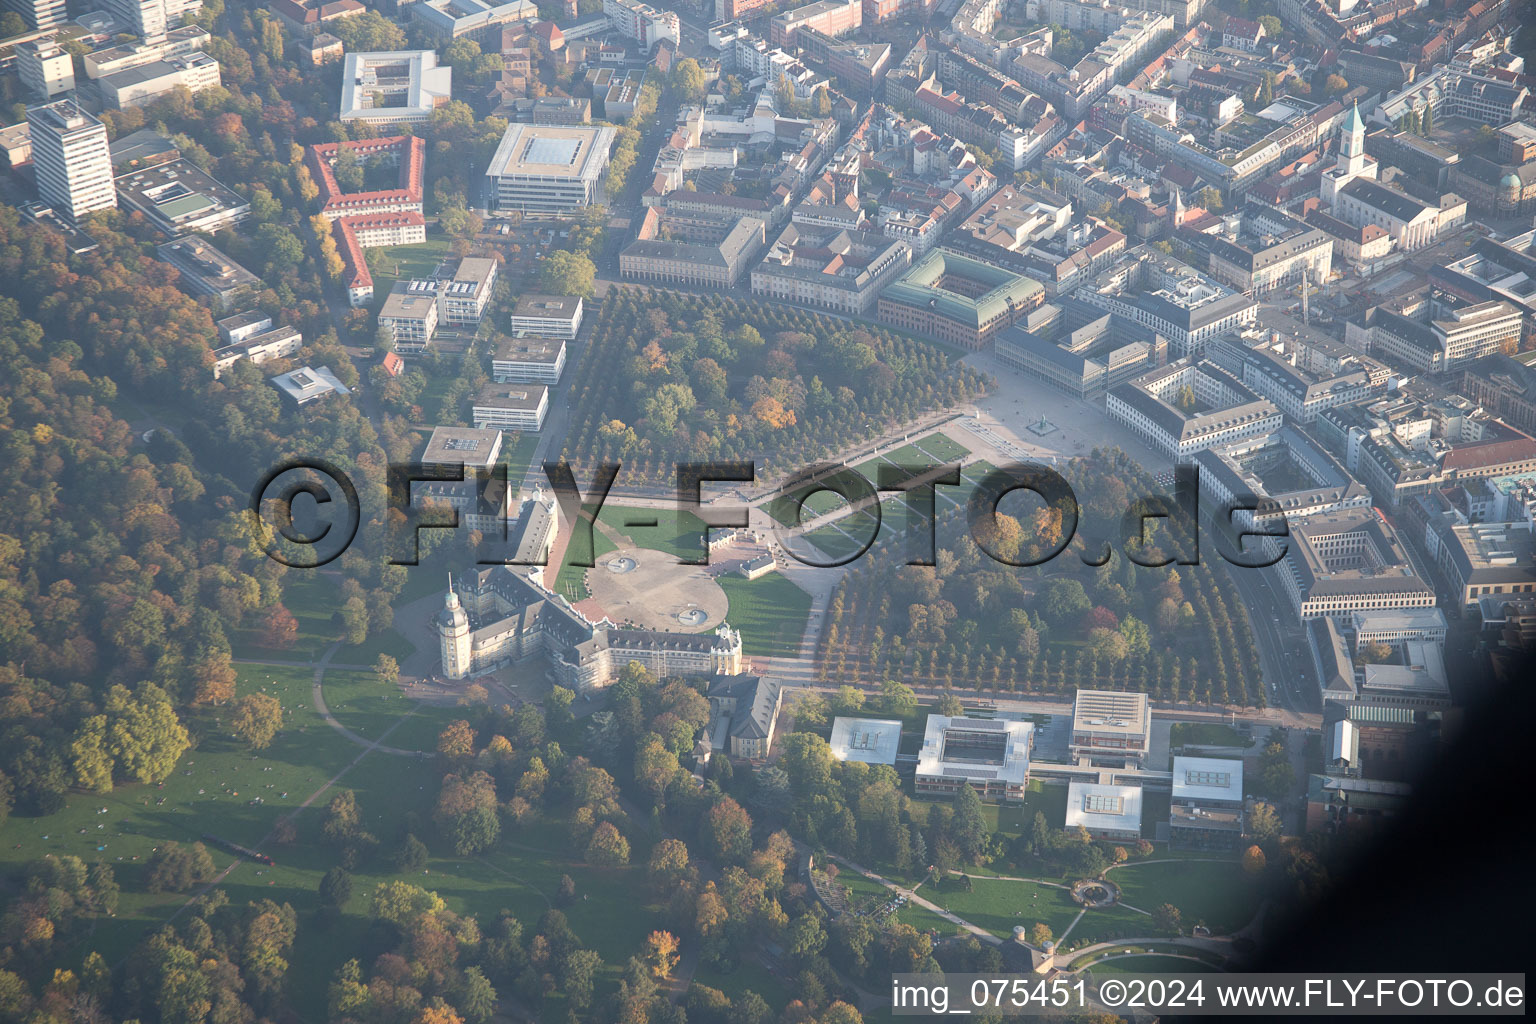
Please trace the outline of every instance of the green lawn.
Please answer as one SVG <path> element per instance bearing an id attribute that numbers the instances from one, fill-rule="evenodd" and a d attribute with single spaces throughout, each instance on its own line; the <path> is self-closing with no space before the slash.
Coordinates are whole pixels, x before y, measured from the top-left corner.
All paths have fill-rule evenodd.
<path id="1" fill-rule="evenodd" d="M 534 433 L 508 434 L 502 448 L 502 458 L 508 467 L 508 480 L 514 489 L 520 486 L 529 471 L 532 458 L 539 444 L 539 435 Z M 541 471 L 537 476 L 540 481 L 545 479 Z"/>
<path id="2" fill-rule="evenodd" d="M 1094 962 L 1090 968 L 1093 975 L 1118 974 L 1172 974 L 1217 972 L 1218 968 L 1191 954 L 1168 955 L 1152 954 L 1122 955 Z"/>
<path id="3" fill-rule="evenodd" d="M 701 962 L 694 975 L 693 982 L 719 989 L 734 1001 L 750 990 L 762 997 L 777 1013 L 785 1001 L 780 995 L 787 990 L 787 982 L 776 978 L 753 954 L 756 950 L 749 949 L 747 955 L 728 974 Z"/>
<path id="4" fill-rule="evenodd" d="M 334 659 L 338 663 L 371 665 L 382 654 L 388 654 L 401 662 L 415 652 L 415 646 L 402 634 L 392 627 L 380 633 L 369 636 L 361 645 L 345 645 L 339 649 Z"/>
<path id="5" fill-rule="evenodd" d="M 293 646 L 284 650 L 261 645 L 261 621 L 265 612 L 258 611 L 251 625 L 234 630 L 231 636 L 232 653 L 235 658 L 304 661 L 317 661 L 326 648 L 339 638 L 339 628 L 333 618 L 340 606 L 340 591 L 332 578 L 320 572 L 304 569 L 290 569 L 282 578 L 282 602 L 298 621 L 298 634 Z"/>
<path id="6" fill-rule="evenodd" d="M 970 454 L 970 450 L 943 433 L 938 433 L 922 439 L 915 443 L 917 447 L 927 454 L 943 462 L 952 462 Z"/>
<path id="7" fill-rule="evenodd" d="M 1183 860 L 1165 863 L 1127 864 L 1111 870 L 1108 877 L 1121 887 L 1123 902 L 1148 911 L 1163 903 L 1170 903 L 1179 909 L 1187 926 L 1203 921 L 1215 931 L 1228 933 L 1246 926 L 1257 912 L 1260 896 L 1256 882 L 1244 873 L 1237 862 L 1216 862 Z"/>
<path id="8" fill-rule="evenodd" d="M 563 595 L 573 603 L 590 597 L 590 592 L 586 584 L 585 575 L 590 568 L 574 564 L 571 559 L 572 553 L 568 545 L 565 559 L 556 578 L 555 592 Z M 594 563 L 604 555 L 616 549 L 615 543 L 600 530 L 594 529 L 592 535 Z"/>
<path id="9" fill-rule="evenodd" d="M 782 574 L 773 573 L 751 581 L 732 573 L 717 578 L 729 601 L 727 620 L 742 633 L 744 653 L 748 656 L 794 656 L 798 654 L 811 606 L 811 597 Z"/>
<path id="10" fill-rule="evenodd" d="M 882 906 L 893 895 L 887 887 L 858 873 L 852 869 L 839 865 L 842 869 L 834 883 L 844 885 L 849 891 L 850 906 L 857 908 Z M 924 907 L 909 901 L 896 912 L 896 920 L 914 927 L 921 931 L 936 931 L 942 935 L 953 934 L 957 926 Z M 910 885 L 912 880 L 897 879 L 889 875 L 885 876 Z M 918 893 L 929 898 L 925 885 Z"/>
<path id="11" fill-rule="evenodd" d="M 382 306 L 395 282 L 430 275 L 450 252 L 452 241 L 446 237 L 434 236 L 419 244 L 388 247 L 375 250 L 376 256 L 368 261 L 370 268 L 380 268 L 372 273 L 374 288 L 373 310 L 376 314 Z"/>
<path id="12" fill-rule="evenodd" d="M 702 559 L 705 554 L 703 535 L 705 527 L 704 522 L 691 512 L 677 509 L 628 508 L 621 505 L 605 504 L 599 514 L 599 521 L 630 539 L 635 547 L 663 551 L 679 558 Z M 631 526 L 626 523 L 655 520 L 655 526 Z"/>
<path id="13" fill-rule="evenodd" d="M 1060 936 L 1080 911 L 1065 889 L 1019 881 L 1005 881 L 973 875 L 971 893 L 952 888 L 944 889 L 925 884 L 919 891 L 924 897 L 1001 938 L 1011 938 L 1015 925 L 1032 926 L 1036 921 L 1047 923 L 1055 936 Z"/>
<path id="14" fill-rule="evenodd" d="M 1216 722 L 1180 722 L 1172 724 L 1170 732 L 1170 746 L 1175 748 L 1187 744 L 1214 746 L 1251 747 L 1255 742 L 1252 736 L 1241 732 L 1226 723 Z"/>

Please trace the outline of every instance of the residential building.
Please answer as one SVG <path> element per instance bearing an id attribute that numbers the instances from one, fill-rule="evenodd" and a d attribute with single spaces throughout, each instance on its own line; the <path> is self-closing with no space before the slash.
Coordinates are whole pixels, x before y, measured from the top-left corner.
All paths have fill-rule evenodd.
<path id="1" fill-rule="evenodd" d="M 346 53 L 338 117 L 343 121 L 365 121 L 381 128 L 397 124 L 423 124 L 429 121 L 434 111 L 449 101 L 452 95 L 452 68 L 438 65 L 437 54 L 432 50 L 408 50 L 404 51 Z"/>
<path id="2" fill-rule="evenodd" d="M 536 294 L 526 294 L 520 297 L 509 319 L 509 328 L 514 335 L 533 335 L 574 340 L 579 333 L 583 315 L 583 300 L 578 296 L 559 296 Z"/>
<path id="3" fill-rule="evenodd" d="M 46 103 L 58 95 L 72 91 L 75 87 L 73 58 L 61 48 L 53 38 L 16 43 L 12 48 L 15 56 L 18 75 L 22 83 L 32 94 L 33 98 Z"/>
<path id="4" fill-rule="evenodd" d="M 492 377 L 498 383 L 518 383 L 523 382 L 553 385 L 559 383 L 566 361 L 566 342 L 564 338 L 533 335 L 521 335 L 500 340 L 492 358 Z"/>
<path id="5" fill-rule="evenodd" d="M 1069 830 L 1084 829 L 1096 840 L 1121 841 L 1133 841 L 1141 838 L 1143 789 L 1137 785 L 1119 785 L 1073 781 L 1068 784 L 1067 805 L 1064 827 Z"/>
<path id="6" fill-rule="evenodd" d="M 911 264 L 911 248 L 905 243 L 873 232 L 814 227 L 793 222 L 783 230 L 751 273 L 752 294 L 857 316 L 866 316 L 873 310 L 879 291 Z"/>
<path id="7" fill-rule="evenodd" d="M 711 718 L 707 729 L 712 749 L 721 750 L 736 758 L 759 760 L 766 759 L 771 749 L 777 718 L 783 699 L 783 683 L 772 677 L 743 674 L 713 676 L 707 681 L 705 693 L 710 705 Z"/>
<path id="8" fill-rule="evenodd" d="M 247 336 L 214 350 L 213 377 L 219 379 L 223 372 L 242 359 L 257 365 L 276 359 L 286 359 L 297 354 L 303 346 L 303 335 L 292 327 L 283 326 Z"/>
<path id="9" fill-rule="evenodd" d="M 1024 799 L 1028 786 L 1029 761 L 1033 745 L 1033 725 L 1026 721 L 929 715 L 918 759 L 914 784 L 916 793 L 942 796 L 958 792 L 961 786 L 970 785 L 982 798 L 1006 801 Z"/>
<path id="10" fill-rule="evenodd" d="M 116 194 L 113 184 L 112 166 L 105 125 L 70 98 L 28 109 L 35 179 L 39 197 L 69 223 L 74 224 L 92 211 L 116 208 Z"/>
<path id="11" fill-rule="evenodd" d="M 1044 303 L 1044 288 L 1033 280 L 951 250 L 937 248 L 918 261 L 877 297 L 877 319 L 882 323 L 925 334 L 968 349 L 980 349 L 1029 310 Z"/>
<path id="12" fill-rule="evenodd" d="M 436 332 L 439 321 L 438 291 L 433 281 L 396 281 L 380 310 L 377 319 L 378 328 L 390 331 L 396 351 L 406 354 L 418 353 L 426 349 Z"/>
<path id="13" fill-rule="evenodd" d="M 189 54 L 171 55 L 159 60 L 103 75 L 95 81 L 106 106 L 112 109 L 129 109 L 147 105 L 181 87 L 194 94 L 221 85 L 221 75 L 219 62 L 201 50 Z"/>
<path id="14" fill-rule="evenodd" d="M 681 46 L 680 20 L 675 12 L 660 10 L 640 0 L 604 0 L 603 12 L 612 22 L 614 29 L 624 36 L 640 43 L 644 50 L 648 52 L 661 40 L 668 39 L 675 45 Z"/>
<path id="15" fill-rule="evenodd" d="M 1101 691 L 1078 688 L 1075 696 L 1069 754 L 1074 761 L 1108 767 L 1144 767 L 1150 744 L 1150 710 L 1147 695 L 1140 693 Z"/>
<path id="16" fill-rule="evenodd" d="M 510 124 L 486 170 L 487 187 L 497 209 L 527 212 L 557 212 L 603 203 L 602 181 L 616 129 L 604 126 Z"/>
<path id="17" fill-rule="evenodd" d="M 166 35 L 168 31 L 182 24 L 185 19 L 201 10 L 202 0 L 105 0 L 106 11 L 121 25 L 150 42 Z"/>
<path id="18" fill-rule="evenodd" d="M 334 394 L 347 395 L 351 392 L 326 366 L 316 367 L 307 366 L 271 377 L 268 382 L 278 390 L 283 397 L 298 406 L 302 406 Z"/>
<path id="19" fill-rule="evenodd" d="M 548 387 L 542 384 L 521 382 L 515 383 L 492 382 L 485 385 L 473 401 L 472 417 L 476 427 L 483 429 L 492 427 L 508 430 L 531 433 L 541 430 L 548 408 Z"/>

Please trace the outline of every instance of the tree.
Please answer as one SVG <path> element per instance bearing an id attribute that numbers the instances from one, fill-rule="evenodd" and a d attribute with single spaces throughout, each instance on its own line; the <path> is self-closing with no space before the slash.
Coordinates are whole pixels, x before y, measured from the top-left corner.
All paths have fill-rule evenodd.
<path id="1" fill-rule="evenodd" d="M 266 615 L 263 625 L 261 645 L 271 649 L 285 650 L 292 647 L 297 639 L 298 623 L 295 617 L 280 603 L 273 606 Z"/>
<path id="2" fill-rule="evenodd" d="M 453 822 L 453 838 L 455 852 L 460 856 L 469 856 L 485 851 L 495 845 L 500 833 L 500 819 L 494 807 L 477 807 L 457 816 Z"/>
<path id="3" fill-rule="evenodd" d="M 1284 24 L 1279 18 L 1272 15 L 1262 15 L 1257 20 L 1264 30 L 1267 37 L 1274 40 L 1280 39 L 1284 34 Z"/>
<path id="4" fill-rule="evenodd" d="M 399 666 L 396 658 L 381 652 L 374 663 L 374 672 L 379 682 L 386 686 L 393 686 L 397 684 L 399 679 Z"/>
<path id="5" fill-rule="evenodd" d="M 1039 593 L 1042 616 L 1053 625 L 1064 625 L 1074 623 L 1090 609 L 1092 605 L 1081 582 L 1075 579 L 1057 579 L 1049 580 Z"/>
<path id="6" fill-rule="evenodd" d="M 1271 804 L 1265 803 L 1256 803 L 1248 816 L 1248 831 L 1251 837 L 1260 843 L 1270 843 L 1282 834 L 1282 824 L 1279 816 Z"/>
<path id="7" fill-rule="evenodd" d="M 712 858 L 725 863 L 742 863 L 751 851 L 751 819 L 743 808 L 729 796 L 721 796 L 705 813 L 702 829 L 702 836 L 706 849 Z"/>
<path id="8" fill-rule="evenodd" d="M 1252 845 L 1244 851 L 1242 858 L 1242 865 L 1245 872 L 1251 875 L 1261 874 L 1266 866 L 1267 861 L 1264 853 L 1258 845 Z"/>
<path id="9" fill-rule="evenodd" d="M 237 702 L 231 724 L 234 734 L 254 750 L 266 749 L 282 726 L 282 705 L 276 698 L 263 694 L 252 694 L 242 698 Z"/>
<path id="10" fill-rule="evenodd" d="M 413 834 L 407 833 L 391 860 L 396 871 L 402 873 L 413 873 L 423 870 L 428 860 L 429 852 L 426 846 Z"/>
<path id="11" fill-rule="evenodd" d="M 642 947 L 641 960 L 656 978 L 667 978 L 676 966 L 680 958 L 678 951 L 679 944 L 677 938 L 668 931 L 652 931 Z"/>
<path id="12" fill-rule="evenodd" d="M 474 751 L 475 733 L 466 720 L 454 720 L 439 735 L 437 749 L 438 753 L 449 759 L 461 759 L 471 757 Z"/>
<path id="13" fill-rule="evenodd" d="M 189 735 L 178 719 L 167 694 L 151 684 L 144 683 L 132 694 L 121 684 L 111 687 L 106 705 L 108 723 L 107 746 L 115 761 L 117 771 L 138 782 L 151 783 L 164 781 L 191 743 Z"/>
<path id="14" fill-rule="evenodd" d="M 1350 86 L 1347 80 L 1341 76 L 1336 74 L 1329 74 L 1325 80 L 1323 89 L 1328 96 L 1337 96 L 1347 92 Z"/>
<path id="15" fill-rule="evenodd" d="M 656 844 L 653 848 L 647 866 L 647 876 L 650 883 L 660 892 L 667 892 L 673 889 L 679 881 L 685 877 L 689 870 L 689 856 L 686 846 L 682 841 L 669 837 Z"/>
<path id="16" fill-rule="evenodd" d="M 1037 948 L 1041 948 L 1047 943 L 1053 941 L 1053 933 L 1049 925 L 1043 922 L 1036 922 L 1032 927 L 1029 934 L 1029 942 Z"/>
<path id="17" fill-rule="evenodd" d="M 353 895 L 353 881 L 351 873 L 339 865 L 328 870 L 321 880 L 318 887 L 318 896 L 322 911 L 333 914 L 339 914 Z"/>
<path id="18" fill-rule="evenodd" d="M 1207 186 L 1198 193 L 1200 204 L 1210 212 L 1220 212 L 1224 205 L 1221 192 L 1213 186 Z"/>
<path id="19" fill-rule="evenodd" d="M 977 863 L 985 846 L 988 834 L 979 796 L 971 785 L 962 785 L 954 797 L 954 814 L 949 830 L 949 834 L 969 863 Z"/>
<path id="20" fill-rule="evenodd" d="M 457 1004 L 468 1024 L 485 1024 L 492 1019 L 495 1012 L 497 992 L 479 966 L 470 966 L 465 970 L 462 983 L 457 996 Z"/>
<path id="21" fill-rule="evenodd" d="M 169 891 L 181 892 L 195 884 L 213 877 L 215 868 L 212 858 L 205 846 L 200 842 L 186 848 L 173 841 L 167 841 L 158 850 L 151 854 L 146 864 L 146 889 L 153 893 Z"/>
<path id="22" fill-rule="evenodd" d="M 958 717 L 964 715 L 964 705 L 959 697 L 947 691 L 940 696 L 935 705 L 935 712 L 940 715 L 952 717 Z"/>
<path id="23" fill-rule="evenodd" d="M 1153 926 L 1161 931 L 1177 934 L 1181 928 L 1181 912 L 1170 903 L 1164 903 L 1155 908 L 1152 913 Z"/>
<path id="24" fill-rule="evenodd" d="M 621 866 L 628 863 L 630 852 L 629 843 L 611 822 L 604 821 L 598 825 L 587 845 L 585 855 L 587 863 L 597 866 L 608 867 Z"/>
<path id="25" fill-rule="evenodd" d="M 595 291 L 596 266 L 585 253 L 562 250 L 556 250 L 539 259 L 538 268 L 540 288 L 551 294 L 591 298 Z"/>
<path id="26" fill-rule="evenodd" d="M 707 83 L 703 70 L 694 58 L 686 57 L 679 60 L 673 67 L 671 84 L 684 102 L 696 103 L 704 98 Z"/>

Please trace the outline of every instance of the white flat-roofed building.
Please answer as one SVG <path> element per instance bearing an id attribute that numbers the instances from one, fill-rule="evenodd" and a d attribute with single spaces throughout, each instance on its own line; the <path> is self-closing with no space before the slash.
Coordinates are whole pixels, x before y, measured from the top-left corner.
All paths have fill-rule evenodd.
<path id="1" fill-rule="evenodd" d="M 432 50 L 359 52 L 346 54 L 339 116 L 342 121 L 360 120 L 382 125 L 405 123 L 418 124 L 429 121 L 434 110 L 448 102 L 452 92 L 452 68 L 438 66 L 436 53 Z"/>
<path id="2" fill-rule="evenodd" d="M 320 399 L 332 393 L 346 395 L 351 392 L 330 370 L 328 366 L 314 367 L 307 366 L 271 377 L 269 381 L 286 398 L 301 406 Z"/>
<path id="3" fill-rule="evenodd" d="M 124 207 L 141 212 L 163 235 L 174 237 L 189 233 L 212 234 L 225 227 L 233 227 L 248 218 L 250 210 L 249 202 L 186 159 L 176 159 L 130 171 L 118 177 L 114 183 Z"/>
<path id="4" fill-rule="evenodd" d="M 504 3 L 487 2 L 483 0 L 421 0 L 408 5 L 412 21 L 424 28 L 427 33 L 444 44 L 454 39 L 468 37 L 480 43 L 488 51 L 493 51 L 499 43 L 503 26 L 519 21 L 532 21 L 538 18 L 537 6 L 528 0 L 510 0 Z"/>
<path id="5" fill-rule="evenodd" d="M 833 758 L 844 761 L 855 761 L 867 764 L 894 765 L 899 747 L 902 724 L 899 720 L 881 720 L 839 716 L 834 719 L 830 742 Z"/>
<path id="6" fill-rule="evenodd" d="M 1142 789 L 1138 786 L 1072 782 L 1068 786 L 1067 810 L 1065 817 L 1065 829 L 1085 828 L 1093 838 L 1104 840 L 1137 840 L 1141 835 Z"/>
<path id="7" fill-rule="evenodd" d="M 157 246 L 156 253 L 161 260 L 177 268 L 181 275 L 178 283 L 190 294 L 197 296 L 208 296 L 217 300 L 221 310 L 227 310 L 236 298 L 260 287 L 261 281 L 258 277 L 210 244 L 193 235 L 168 241 Z"/>
<path id="8" fill-rule="evenodd" d="M 418 460 L 425 465 L 457 465 L 484 470 L 495 466 L 499 460 L 503 438 L 500 430 L 437 425 Z"/>
<path id="9" fill-rule="evenodd" d="M 578 335 L 583 315 L 583 300 L 577 296 L 562 296 L 527 294 L 520 298 L 510 317 L 510 330 L 515 334 L 529 334 L 573 340 Z"/>
<path id="10" fill-rule="evenodd" d="M 915 790 L 922 794 L 952 794 L 968 784 L 986 799 L 1022 800 L 1027 789 L 1029 760 L 1033 745 L 1033 724 L 1022 721 L 929 715 L 915 777 Z"/>
<path id="11" fill-rule="evenodd" d="M 1115 760 L 1126 766 L 1144 764 L 1150 741 L 1150 713 L 1147 695 L 1140 693 L 1103 691 L 1079 689 L 1075 695 L 1072 734 L 1068 749 L 1073 760 Z"/>
<path id="12" fill-rule="evenodd" d="M 485 385 L 475 399 L 472 408 L 472 417 L 477 429 L 495 428 L 523 432 L 536 432 L 541 429 L 548 410 L 548 387 L 537 383 L 507 383 L 495 382 Z"/>
<path id="13" fill-rule="evenodd" d="M 440 322 L 450 326 L 475 325 L 480 323 L 494 290 L 499 266 L 496 260 L 482 257 L 467 257 L 461 261 L 452 278 L 440 281 L 438 290 Z"/>
<path id="14" fill-rule="evenodd" d="M 604 0 L 603 11 L 620 34 L 637 41 L 648 51 L 663 39 L 670 39 L 674 44 L 681 45 L 680 17 L 674 12 L 660 10 L 640 0 Z"/>
<path id="15" fill-rule="evenodd" d="M 220 319 L 215 324 L 221 338 L 227 346 L 237 344 L 272 328 L 273 324 L 271 316 L 257 311 L 248 311 Z"/>
<path id="16" fill-rule="evenodd" d="M 1410 608 L 1403 609 L 1355 612 L 1351 618 L 1356 652 L 1372 644 L 1382 644 L 1396 648 L 1409 641 L 1424 641 L 1443 644 L 1447 633 L 1447 621 L 1442 610 L 1438 608 Z"/>
<path id="17" fill-rule="evenodd" d="M 529 382 L 553 385 L 559 382 L 566 360 L 566 340 L 559 338 L 532 336 L 520 336 L 501 340 L 492 358 L 492 375 L 494 380 L 503 383 Z"/>
<path id="18" fill-rule="evenodd" d="M 219 61 L 204 52 L 197 52 L 171 56 L 102 76 L 97 79 L 97 87 L 106 106 L 113 109 L 125 110 L 149 104 L 180 87 L 194 94 L 222 84 Z"/>
<path id="19" fill-rule="evenodd" d="M 29 123 L 23 122 L 9 127 L 0 128 L 0 160 L 6 168 L 13 170 L 32 161 L 31 128 Z"/>
<path id="20" fill-rule="evenodd" d="M 508 127 L 486 171 L 490 193 L 498 210 L 539 211 L 559 211 L 603 203 L 602 179 L 616 131 L 611 126 L 512 124 Z"/>
<path id="21" fill-rule="evenodd" d="M 512 481 L 503 482 L 488 474 L 500 463 L 503 439 L 501 430 L 437 426 L 416 461 L 426 466 L 464 467 L 463 480 L 417 481 L 411 485 L 412 502 L 436 501 L 447 505 L 460 512 L 460 524 L 481 532 L 508 524 L 518 511 Z"/>
<path id="22" fill-rule="evenodd" d="M 1173 760 L 1171 800 L 1178 803 L 1233 807 L 1240 807 L 1243 803 L 1243 760 L 1236 759 L 1190 756 L 1175 756 Z"/>
<path id="23" fill-rule="evenodd" d="M 73 90 L 75 86 L 73 58 L 60 47 L 53 38 L 17 43 L 13 46 L 19 78 L 38 101 L 49 102 L 56 96 Z"/>
<path id="24" fill-rule="evenodd" d="M 116 192 L 113 186 L 112 166 L 106 127 L 100 120 L 80 107 L 72 98 L 28 109 L 27 116 L 30 127 L 35 180 L 39 197 L 72 225 L 92 211 L 116 208 Z"/>
<path id="25" fill-rule="evenodd" d="M 438 298 L 435 282 L 429 281 L 395 282 L 377 317 L 378 326 L 391 331 L 396 351 L 405 354 L 418 353 L 426 349 L 435 334 L 439 321 Z"/>
<path id="26" fill-rule="evenodd" d="M 247 359 L 257 365 L 276 359 L 282 359 L 298 354 L 303 344 L 303 335 L 293 327 L 283 326 L 253 335 L 215 350 L 214 378 L 219 379 L 224 371 L 242 359 Z"/>

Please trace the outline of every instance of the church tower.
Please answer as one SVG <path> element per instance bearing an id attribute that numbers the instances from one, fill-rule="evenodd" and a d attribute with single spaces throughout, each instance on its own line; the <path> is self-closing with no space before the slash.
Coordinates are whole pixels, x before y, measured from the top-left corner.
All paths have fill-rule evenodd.
<path id="1" fill-rule="evenodd" d="M 1378 174 L 1377 162 L 1365 153 L 1365 140 L 1366 126 L 1355 104 L 1341 129 L 1339 148 L 1334 167 L 1322 174 L 1320 184 L 1320 196 L 1324 204 L 1331 208 L 1336 205 L 1338 193 L 1350 182 L 1358 178 L 1376 179 Z"/>
<path id="2" fill-rule="evenodd" d="M 472 662 L 469 620 L 453 587 L 450 573 L 449 586 L 444 609 L 437 618 L 441 642 L 441 656 L 443 672 L 446 677 L 452 679 L 461 679 L 466 677 L 472 669 Z"/>

